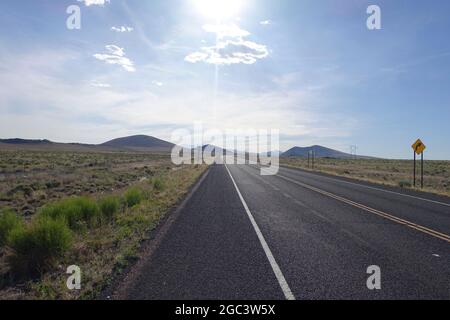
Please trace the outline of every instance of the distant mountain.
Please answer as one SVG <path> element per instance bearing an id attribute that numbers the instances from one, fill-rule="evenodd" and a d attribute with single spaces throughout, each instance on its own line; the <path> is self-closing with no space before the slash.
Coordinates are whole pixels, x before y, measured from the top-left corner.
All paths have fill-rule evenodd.
<path id="1" fill-rule="evenodd" d="M 21 149 L 27 150 L 70 151 L 79 151 L 88 152 L 105 151 L 109 152 L 122 151 L 153 152 L 170 152 L 175 145 L 171 143 L 151 136 L 141 135 L 118 138 L 98 145 L 83 144 L 79 143 L 60 143 L 47 140 L 20 139 L 16 138 L 12 139 L 0 139 L 0 149 L 20 150 Z M 325 158 L 350 159 L 354 157 L 350 154 L 317 145 L 309 147 L 295 147 L 283 153 L 275 150 L 269 154 L 276 156 L 279 152 L 281 157 L 308 157 L 308 153 L 314 150 L 315 154 L 317 158 Z M 224 154 L 227 151 L 219 147 L 216 147 L 216 152 Z M 214 147 L 211 145 L 205 145 L 201 147 L 203 151 L 208 147 Z M 369 159 L 372 157 L 358 156 L 359 159 Z M 245 152 L 237 152 L 238 156 L 243 156 Z M 244 156 L 249 157 L 248 152 Z"/>
<path id="2" fill-rule="evenodd" d="M 0 139 L 0 150 L 21 150 L 44 151 L 78 151 L 82 152 L 97 151 L 112 151 L 107 149 L 103 147 L 99 147 L 95 145 L 82 144 L 70 143 L 59 143 L 47 140 L 18 139 Z"/>
<path id="3" fill-rule="evenodd" d="M 14 139 L 0 139 L 0 143 L 8 144 L 23 145 L 29 145 L 36 144 L 34 145 L 44 144 L 48 145 L 54 143 L 48 140 L 38 140 L 24 139 L 20 139 L 16 138 Z"/>
<path id="4" fill-rule="evenodd" d="M 203 152 L 208 148 L 213 151 L 212 153 L 214 156 L 215 152 L 219 153 L 225 154 L 226 152 L 226 150 L 220 147 L 214 145 L 208 144 L 202 146 L 202 150 Z"/>
<path id="5" fill-rule="evenodd" d="M 11 150 L 19 150 L 52 151 L 72 151 L 91 152 L 104 151 L 108 152 L 123 151 L 152 152 L 170 152 L 174 146 L 174 144 L 150 136 L 140 135 L 115 139 L 98 145 L 77 143 L 60 143 L 47 140 L 15 139 L 0 139 L 0 149 Z"/>
<path id="6" fill-rule="evenodd" d="M 132 150 L 139 151 L 170 151 L 174 146 L 174 144 L 168 142 L 154 137 L 142 135 L 137 135 L 115 139 L 104 143 L 99 146 L 116 148 Z"/>
<path id="7" fill-rule="evenodd" d="M 300 157 L 307 158 L 309 153 L 313 150 L 315 154 L 315 157 L 320 158 L 350 159 L 355 157 L 353 155 L 336 150 L 317 145 L 316 146 L 306 147 L 295 147 L 281 154 L 281 157 Z M 368 158 L 370 157 L 358 156 L 356 157 L 360 159 L 363 158 Z"/>

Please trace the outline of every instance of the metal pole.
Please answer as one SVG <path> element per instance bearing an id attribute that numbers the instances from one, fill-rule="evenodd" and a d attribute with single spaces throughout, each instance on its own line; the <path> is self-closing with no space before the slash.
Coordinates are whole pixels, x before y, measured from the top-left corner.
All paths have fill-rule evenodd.
<path id="1" fill-rule="evenodd" d="M 416 186 L 416 153 L 414 150 L 414 165 L 413 180 L 413 185 L 415 189 Z"/>
<path id="2" fill-rule="evenodd" d="M 310 167 L 310 151 L 308 151 L 308 170 Z"/>
<path id="3" fill-rule="evenodd" d="M 312 154 L 312 168 L 314 171 L 315 165 L 315 153 L 313 149 Z"/>
<path id="4" fill-rule="evenodd" d="M 424 155 L 422 151 L 421 158 L 421 189 L 423 189 L 424 185 Z"/>

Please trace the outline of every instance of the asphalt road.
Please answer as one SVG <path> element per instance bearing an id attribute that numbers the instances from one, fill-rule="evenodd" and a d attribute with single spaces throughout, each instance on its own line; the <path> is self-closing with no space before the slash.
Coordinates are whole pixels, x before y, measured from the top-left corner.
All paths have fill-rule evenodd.
<path id="1" fill-rule="evenodd" d="M 282 168 L 277 176 L 260 176 L 258 168 L 253 166 L 211 166 L 208 175 L 183 208 L 153 253 L 144 260 L 140 271 L 121 298 L 134 299 L 217 299 L 221 300 L 248 299 L 450 299 L 450 202 L 448 198 L 415 193 L 407 194 L 393 189 L 291 169 Z M 381 290 L 367 289 L 367 267 L 377 265 L 381 272 Z"/>

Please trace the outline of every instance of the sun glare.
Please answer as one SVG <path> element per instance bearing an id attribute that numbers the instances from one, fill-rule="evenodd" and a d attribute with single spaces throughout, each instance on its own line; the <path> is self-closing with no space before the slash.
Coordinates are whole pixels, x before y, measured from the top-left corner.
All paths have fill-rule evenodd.
<path id="1" fill-rule="evenodd" d="M 244 0 L 194 0 L 196 6 L 199 12 L 203 15 L 209 18 L 213 18 L 217 20 L 221 20 L 233 17 L 237 15 L 242 10 Z"/>

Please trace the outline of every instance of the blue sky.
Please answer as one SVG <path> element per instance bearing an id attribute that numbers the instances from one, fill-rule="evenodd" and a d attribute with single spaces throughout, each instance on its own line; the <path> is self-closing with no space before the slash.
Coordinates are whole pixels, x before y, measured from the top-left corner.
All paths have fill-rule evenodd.
<path id="1" fill-rule="evenodd" d="M 99 143 L 117 137 L 134 134 L 146 134 L 169 139 L 174 128 L 192 128 L 195 121 L 202 121 L 206 127 L 231 128 L 279 128 L 281 132 L 281 148 L 319 144 L 349 152 L 351 145 L 357 145 L 361 154 L 393 158 L 411 158 L 411 144 L 420 136 L 428 147 L 426 157 L 430 159 L 450 159 L 450 43 L 447 38 L 450 31 L 450 1 L 364 0 L 233 0 L 242 6 L 219 21 L 205 5 L 205 0 L 115 0 L 99 5 L 73 0 L 1 0 L 0 8 L 0 137 L 43 138 L 65 142 Z M 377 4 L 382 12 L 382 29 L 370 31 L 366 28 L 367 6 Z M 81 30 L 66 29 L 67 7 L 75 4 L 81 7 Z"/>

